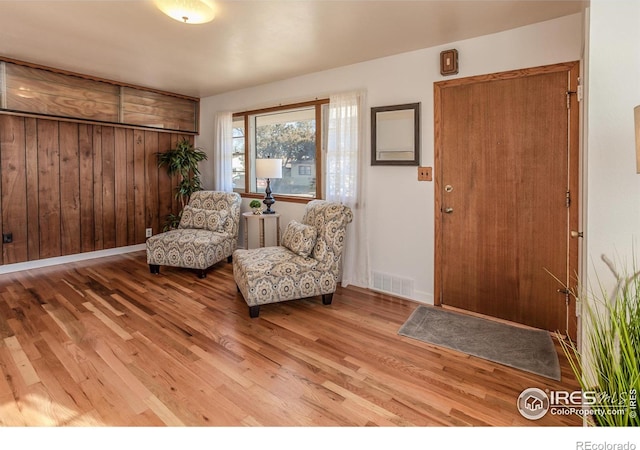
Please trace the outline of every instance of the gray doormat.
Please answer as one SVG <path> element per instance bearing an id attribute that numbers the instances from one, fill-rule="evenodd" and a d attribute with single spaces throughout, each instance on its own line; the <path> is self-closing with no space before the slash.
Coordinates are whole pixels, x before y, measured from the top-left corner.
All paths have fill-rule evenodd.
<path id="1" fill-rule="evenodd" d="M 418 306 L 398 332 L 398 334 L 472 355 L 559 381 L 561 375 L 557 353 L 549 332 L 545 331 L 518 327 L 442 309 L 438 307 Z"/>

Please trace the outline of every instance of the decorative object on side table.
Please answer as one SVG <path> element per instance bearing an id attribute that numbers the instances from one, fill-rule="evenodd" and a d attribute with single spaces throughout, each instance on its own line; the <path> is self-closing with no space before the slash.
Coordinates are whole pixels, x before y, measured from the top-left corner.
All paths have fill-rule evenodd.
<path id="1" fill-rule="evenodd" d="M 252 200 L 249 205 L 249 207 L 253 210 L 253 214 L 256 215 L 262 214 L 261 207 L 261 203 L 257 200 Z"/>
<path id="2" fill-rule="evenodd" d="M 268 206 L 266 210 L 261 213 L 265 214 L 273 214 L 276 212 L 270 208 L 276 200 L 271 196 L 272 192 L 270 186 L 270 179 L 282 178 L 282 159 L 273 158 L 265 158 L 263 159 L 256 159 L 256 177 L 266 179 L 267 186 L 265 192 L 266 195 L 263 203 Z"/>

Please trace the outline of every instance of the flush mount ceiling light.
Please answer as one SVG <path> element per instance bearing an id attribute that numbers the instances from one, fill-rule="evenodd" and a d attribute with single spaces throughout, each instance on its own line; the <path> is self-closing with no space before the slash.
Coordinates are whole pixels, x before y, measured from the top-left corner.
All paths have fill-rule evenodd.
<path id="1" fill-rule="evenodd" d="M 200 24 L 209 22 L 213 20 L 215 16 L 215 11 L 213 1 L 209 0 L 155 0 L 156 6 L 164 13 L 170 17 L 178 21 L 189 24 Z"/>

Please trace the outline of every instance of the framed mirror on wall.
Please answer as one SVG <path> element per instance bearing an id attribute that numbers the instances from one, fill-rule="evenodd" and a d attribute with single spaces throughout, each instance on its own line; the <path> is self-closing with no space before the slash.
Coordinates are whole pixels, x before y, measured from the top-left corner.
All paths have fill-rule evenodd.
<path id="1" fill-rule="evenodd" d="M 420 166 L 420 103 L 406 104 L 371 108 L 371 132 L 372 152 L 371 165 L 399 165 Z"/>

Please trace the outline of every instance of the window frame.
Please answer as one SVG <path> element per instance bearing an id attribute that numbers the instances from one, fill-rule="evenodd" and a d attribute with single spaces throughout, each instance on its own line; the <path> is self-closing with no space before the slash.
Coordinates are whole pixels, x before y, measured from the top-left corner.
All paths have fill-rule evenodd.
<path id="1" fill-rule="evenodd" d="M 323 141 L 324 120 L 323 107 L 329 103 L 329 98 L 324 99 L 318 99 L 311 101 L 275 106 L 261 109 L 238 112 L 232 115 L 232 120 L 236 120 L 242 117 L 244 120 L 245 180 L 244 192 L 237 192 L 244 198 L 254 198 L 259 199 L 264 198 L 264 194 L 251 192 L 251 181 L 254 176 L 253 172 L 255 164 L 252 158 L 251 138 L 249 130 L 249 125 L 250 116 L 258 115 L 275 112 L 281 112 L 294 109 L 305 108 L 313 106 L 315 109 L 316 125 L 315 134 L 315 158 L 316 196 L 312 198 L 278 193 L 274 193 L 279 201 L 283 201 L 297 203 L 307 203 L 312 200 L 317 199 L 322 199 L 324 196 L 323 175 L 324 161 L 324 147 L 327 145 Z"/>
<path id="2" fill-rule="evenodd" d="M 245 184 L 244 190 L 246 190 L 247 178 L 247 171 L 246 167 L 247 163 L 246 161 L 247 151 L 246 144 L 247 146 L 247 131 L 248 117 L 237 116 L 239 117 L 232 116 L 232 128 L 235 128 L 234 125 L 237 119 L 242 119 L 243 123 L 243 134 L 242 138 L 244 149 L 245 169 L 243 173 L 244 174 Z M 241 194 L 245 191 L 241 191 L 234 188 L 233 191 Z M 235 173 L 232 166 L 232 178 Z M 233 136 L 232 138 L 234 141 L 239 138 Z M 233 155 L 237 153 L 234 150 Z M 236 154 L 241 154 L 240 151 Z"/>

